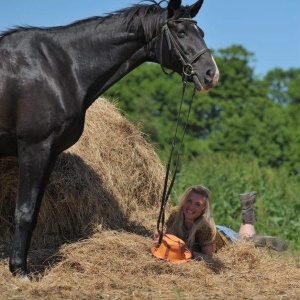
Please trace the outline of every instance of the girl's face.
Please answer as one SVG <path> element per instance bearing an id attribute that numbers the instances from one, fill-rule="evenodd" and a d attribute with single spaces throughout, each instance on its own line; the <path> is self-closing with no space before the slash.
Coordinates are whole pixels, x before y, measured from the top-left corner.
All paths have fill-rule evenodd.
<path id="1" fill-rule="evenodd" d="M 192 191 L 191 191 L 188 196 L 184 204 L 183 205 L 183 213 L 185 217 L 185 220 L 189 222 L 193 222 L 200 216 L 201 216 L 204 211 L 206 207 L 206 199 L 201 195 Z"/>

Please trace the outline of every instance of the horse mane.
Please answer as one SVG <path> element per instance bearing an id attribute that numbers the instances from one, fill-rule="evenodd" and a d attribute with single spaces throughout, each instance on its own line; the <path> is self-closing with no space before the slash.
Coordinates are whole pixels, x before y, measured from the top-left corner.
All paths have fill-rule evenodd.
<path id="1" fill-rule="evenodd" d="M 56 26 L 46 27 L 40 26 L 42 27 L 34 26 L 16 26 L 3 32 L 0 32 L 0 38 L 22 31 L 35 30 L 40 30 L 51 31 L 58 30 L 74 26 L 82 24 L 90 21 L 97 20 L 101 21 L 103 18 L 104 17 L 95 16 L 93 17 L 91 17 L 76 21 L 71 23 L 67 25 Z"/>
<path id="2" fill-rule="evenodd" d="M 67 25 L 59 26 L 47 27 L 25 26 L 17 26 L 4 32 L 0 32 L 0 38 L 19 32 L 19 31 L 36 30 L 54 31 L 79 25 L 86 23 L 90 21 L 98 20 L 100 24 L 105 21 L 116 16 L 124 15 L 123 23 L 128 24 L 127 30 L 132 30 L 134 31 L 141 27 L 143 28 L 146 40 L 149 41 L 161 31 L 163 20 L 162 19 L 164 12 L 167 10 L 160 5 L 164 2 L 168 2 L 165 0 L 160 1 L 159 3 L 154 0 L 148 0 L 146 1 L 140 1 L 150 3 L 148 4 L 137 4 L 130 7 L 124 8 L 108 14 L 105 16 L 97 16 L 84 19 L 76 21 Z M 175 14 L 173 18 L 176 19 L 179 17 L 189 17 L 189 10 L 185 7 L 181 7 L 177 13 Z"/>
<path id="3" fill-rule="evenodd" d="M 168 1 L 164 0 L 157 2 L 154 0 L 145 0 L 141 2 L 150 3 L 148 4 L 137 4 L 127 8 L 122 9 L 110 14 L 105 18 L 109 18 L 121 14 L 125 17 L 124 18 L 123 22 L 128 24 L 128 30 L 137 30 L 141 26 L 143 28 L 146 40 L 149 41 L 161 31 L 163 22 L 166 22 L 162 18 L 163 14 L 165 13 L 166 9 L 161 6 L 162 3 L 168 3 Z M 190 12 L 187 5 L 186 7 L 181 6 L 179 10 L 175 14 L 172 19 L 182 18 L 186 18 L 190 17 Z"/>
<path id="4" fill-rule="evenodd" d="M 149 0 L 140 2 L 147 2 L 151 4 L 137 4 L 114 12 L 106 16 L 105 19 L 120 15 L 123 15 L 124 19 L 123 18 L 123 23 L 128 24 L 127 30 L 131 30 L 135 31 L 142 27 L 147 41 L 151 40 L 155 36 L 161 31 L 162 23 L 163 22 L 162 17 L 166 9 L 160 6 L 161 2 L 167 2 L 164 0 L 158 3 L 153 0 Z"/>

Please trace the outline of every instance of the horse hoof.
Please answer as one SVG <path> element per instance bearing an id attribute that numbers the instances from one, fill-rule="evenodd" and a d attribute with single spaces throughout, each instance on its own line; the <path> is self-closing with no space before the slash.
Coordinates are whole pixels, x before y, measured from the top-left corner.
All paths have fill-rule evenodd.
<path id="1" fill-rule="evenodd" d="M 30 282 L 31 281 L 28 276 L 29 275 L 19 275 L 18 278 L 19 279 L 22 281 L 26 282 Z"/>

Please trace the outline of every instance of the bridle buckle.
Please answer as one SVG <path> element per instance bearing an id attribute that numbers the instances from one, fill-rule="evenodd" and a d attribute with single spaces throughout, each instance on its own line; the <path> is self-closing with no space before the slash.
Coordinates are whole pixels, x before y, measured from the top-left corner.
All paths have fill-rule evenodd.
<path id="1" fill-rule="evenodd" d="M 195 72 L 192 65 L 190 64 L 186 64 L 184 65 L 183 66 L 183 74 L 188 77 L 189 77 L 195 74 Z"/>

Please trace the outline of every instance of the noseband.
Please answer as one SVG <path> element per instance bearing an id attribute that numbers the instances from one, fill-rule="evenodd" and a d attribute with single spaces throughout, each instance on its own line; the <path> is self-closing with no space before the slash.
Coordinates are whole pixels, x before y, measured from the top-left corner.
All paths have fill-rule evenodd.
<path id="1" fill-rule="evenodd" d="M 206 47 L 204 48 L 193 56 L 193 57 L 189 59 L 186 55 L 182 48 L 178 43 L 175 38 L 173 34 L 169 28 L 169 23 L 172 22 L 188 22 L 193 24 L 197 24 L 198 23 L 194 20 L 187 18 L 179 18 L 181 19 L 173 20 L 167 20 L 165 24 L 163 25 L 162 30 L 162 35 L 160 51 L 161 63 L 160 62 L 163 72 L 167 75 L 169 75 L 175 72 L 168 73 L 163 66 L 162 58 L 163 52 L 163 47 L 164 35 L 166 38 L 167 42 L 169 51 L 172 51 L 173 48 L 175 53 L 178 56 L 183 65 L 183 71 L 182 76 L 186 79 L 192 76 L 196 73 L 195 72 L 193 68 L 192 63 L 196 61 L 199 57 L 205 53 L 210 51 L 211 50 Z"/>

